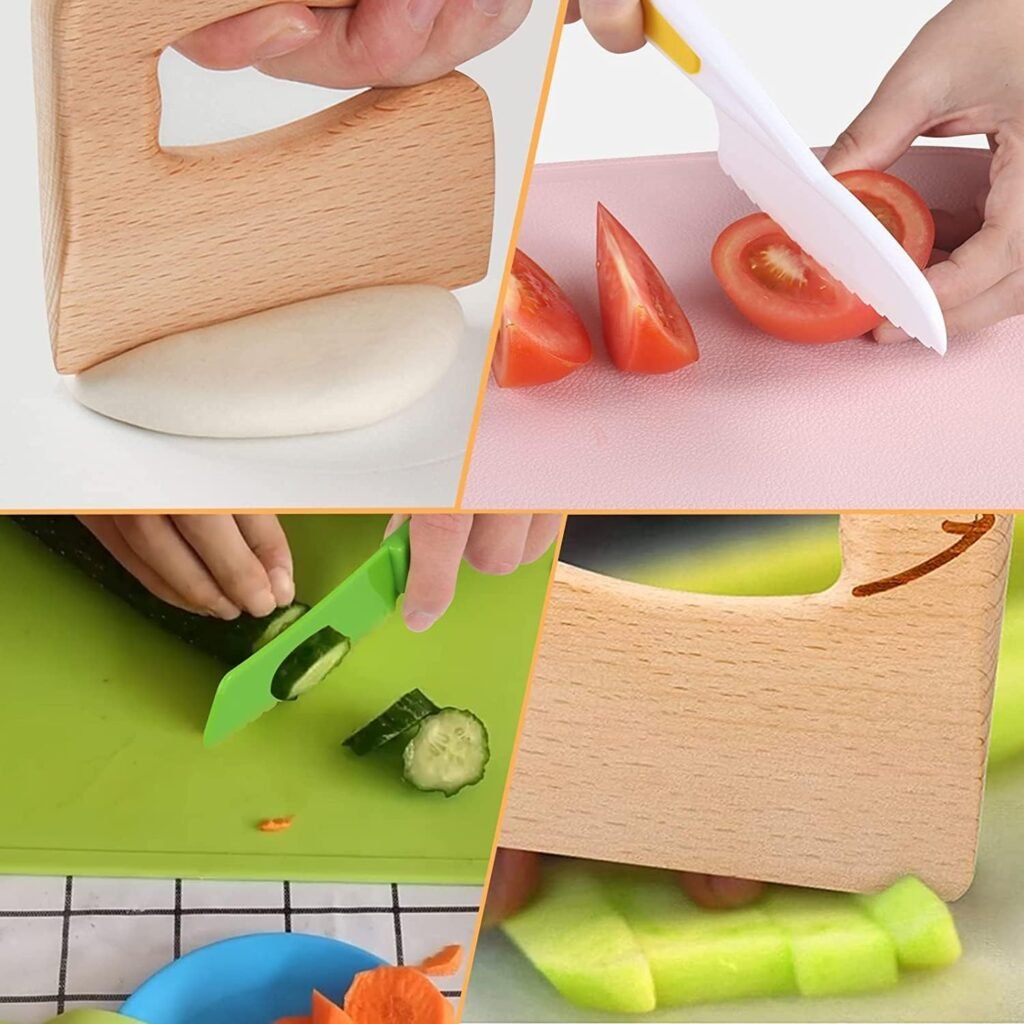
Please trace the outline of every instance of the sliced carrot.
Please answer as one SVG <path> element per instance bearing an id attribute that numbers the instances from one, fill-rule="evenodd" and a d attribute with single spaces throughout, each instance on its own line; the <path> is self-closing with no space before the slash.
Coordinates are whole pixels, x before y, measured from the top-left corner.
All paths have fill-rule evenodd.
<path id="1" fill-rule="evenodd" d="M 345 998 L 345 1010 L 356 1024 L 451 1024 L 454 1015 L 451 1006 L 433 983 L 418 968 L 382 966 L 357 975 Z"/>
<path id="2" fill-rule="evenodd" d="M 354 1024 L 348 1013 L 319 992 L 314 990 L 312 1008 L 312 1015 L 309 1019 L 310 1024 Z"/>
<path id="3" fill-rule="evenodd" d="M 291 828 L 295 820 L 294 816 L 282 818 L 268 819 L 261 822 L 258 827 L 260 832 L 271 833 L 285 831 Z"/>
<path id="4" fill-rule="evenodd" d="M 463 949 L 461 945 L 455 944 L 446 946 L 438 952 L 424 959 L 417 967 L 420 971 L 429 976 L 450 977 L 458 973 L 462 965 Z"/>
<path id="5" fill-rule="evenodd" d="M 291 1017 L 281 1018 L 274 1022 L 274 1024 L 312 1024 L 311 1018 L 308 1016 L 293 1016 Z"/>

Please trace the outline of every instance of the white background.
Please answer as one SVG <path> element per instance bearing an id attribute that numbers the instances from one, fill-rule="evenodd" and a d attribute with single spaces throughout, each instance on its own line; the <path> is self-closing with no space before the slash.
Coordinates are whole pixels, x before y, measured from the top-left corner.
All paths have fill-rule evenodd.
<path id="1" fill-rule="evenodd" d="M 945 6 L 945 0 L 860 0 L 844 3 L 827 0 L 777 0 L 773 4 L 748 0 L 703 0 L 702 6 L 728 38 L 807 143 L 813 146 L 829 145 L 868 101 L 878 84 L 923 24 Z M 672 63 L 647 49 L 628 55 L 609 54 L 595 46 L 581 24 L 565 28 L 547 111 L 537 160 L 546 162 L 715 150 L 717 130 L 711 105 Z"/>
<path id="2" fill-rule="evenodd" d="M 5 0 L 6 30 L 0 40 L 0 106 L 4 139 L 0 178 L 0 297 L 3 313 L 0 341 L 4 358 L 0 375 L 0 507 L 44 509 L 125 508 L 271 508 L 354 507 L 397 508 L 450 505 L 454 500 L 485 357 L 497 295 L 555 23 L 555 4 L 539 0 L 523 28 L 509 41 L 463 68 L 487 90 L 496 119 L 498 182 L 495 240 L 489 279 L 459 293 L 470 323 L 458 362 L 436 390 L 404 414 L 366 430 L 301 439 L 232 442 L 164 437 L 106 420 L 78 406 L 66 392 L 51 363 L 43 294 L 30 27 L 30 0 Z M 202 71 L 171 52 L 161 66 L 165 106 L 162 136 L 165 143 L 196 143 L 243 135 L 290 121 L 337 101 L 342 94 L 267 79 L 254 72 L 219 74 Z"/>

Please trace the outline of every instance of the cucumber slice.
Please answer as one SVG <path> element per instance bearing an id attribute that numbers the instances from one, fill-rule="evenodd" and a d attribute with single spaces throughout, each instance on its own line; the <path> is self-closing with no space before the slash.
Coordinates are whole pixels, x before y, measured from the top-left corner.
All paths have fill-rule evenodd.
<path id="1" fill-rule="evenodd" d="M 789 942 L 782 930 L 758 907 L 721 912 L 702 909 L 686 897 L 673 874 L 662 871 L 627 869 L 607 871 L 603 877 L 609 897 L 634 933 L 649 962 L 660 1008 L 796 993 L 797 988 Z"/>
<path id="2" fill-rule="evenodd" d="M 272 640 L 308 610 L 308 606 L 297 603 L 261 618 L 244 614 L 232 622 L 188 612 L 166 603 L 149 592 L 134 576 L 121 566 L 75 516 L 20 515 L 10 517 L 14 523 L 36 538 L 49 549 L 163 629 L 231 667 L 238 665 Z M 277 699 L 292 699 L 313 688 L 344 658 L 351 646 L 348 639 L 328 628 L 320 631 L 297 648 L 282 663 L 275 675 L 272 691 Z"/>
<path id="3" fill-rule="evenodd" d="M 413 729 L 429 716 L 439 713 L 441 709 L 436 705 L 418 689 L 414 689 L 403 696 L 376 718 L 346 739 L 343 745 L 350 748 L 357 756 L 364 756 L 385 746 Z"/>
<path id="4" fill-rule="evenodd" d="M 313 689 L 344 660 L 351 648 L 350 640 L 329 627 L 325 627 L 298 646 L 288 655 L 275 672 L 271 689 L 273 696 L 279 700 L 293 701 Z"/>
<path id="5" fill-rule="evenodd" d="M 404 778 L 418 790 L 443 792 L 446 797 L 452 797 L 468 786 L 474 785 L 483 779 L 490 756 L 488 732 L 482 721 L 469 711 L 452 708 L 445 708 L 421 721 L 416 734 L 410 741 L 404 751 Z"/>
<path id="6" fill-rule="evenodd" d="M 838 893 L 779 888 L 769 893 L 762 906 L 768 916 L 787 936 L 790 942 L 797 986 L 801 995 L 819 997 L 881 990 L 898 984 L 899 972 L 895 946 L 885 931 L 861 910 L 850 896 Z"/>
<path id="7" fill-rule="evenodd" d="M 502 930 L 563 997 L 577 1006 L 613 1013 L 645 1013 L 656 1007 L 655 982 L 640 944 L 609 898 L 601 882 L 578 863 L 566 862 L 546 866 L 541 894 L 530 907 L 505 922 Z"/>
<path id="8" fill-rule="evenodd" d="M 906 877 L 881 893 L 857 896 L 856 900 L 871 918 L 888 933 L 895 946 L 900 965 L 906 968 L 930 968 L 946 966 L 958 960 L 963 950 L 951 912 L 945 903 L 916 877 Z"/>

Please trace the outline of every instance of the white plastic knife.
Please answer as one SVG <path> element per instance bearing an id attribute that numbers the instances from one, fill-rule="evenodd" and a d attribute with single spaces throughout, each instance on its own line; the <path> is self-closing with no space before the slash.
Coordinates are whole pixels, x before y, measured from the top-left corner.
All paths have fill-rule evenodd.
<path id="1" fill-rule="evenodd" d="M 861 202 L 829 174 L 694 0 L 644 0 L 646 33 L 649 40 L 687 74 L 714 104 L 719 124 L 719 162 L 724 172 L 812 258 L 868 305 L 923 344 L 941 354 L 946 352 L 947 334 L 939 302 L 924 275 L 903 248 Z"/>

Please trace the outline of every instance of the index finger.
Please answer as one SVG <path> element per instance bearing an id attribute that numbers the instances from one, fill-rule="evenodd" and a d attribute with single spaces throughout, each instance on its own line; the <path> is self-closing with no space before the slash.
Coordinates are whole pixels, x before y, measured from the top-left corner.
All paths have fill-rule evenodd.
<path id="1" fill-rule="evenodd" d="M 457 578 L 474 519 L 472 514 L 412 515 L 410 527 L 411 562 L 403 609 L 403 615 L 408 628 L 415 632 L 422 632 L 431 627 L 449 607 L 454 596 Z"/>
<path id="2" fill-rule="evenodd" d="M 260 70 L 275 77 L 335 88 L 362 88 L 375 85 L 396 84 L 404 72 L 426 49 L 436 20 L 447 0 L 361 0 L 354 9 L 315 11 L 320 23 L 321 33 L 299 50 L 257 64 Z"/>

